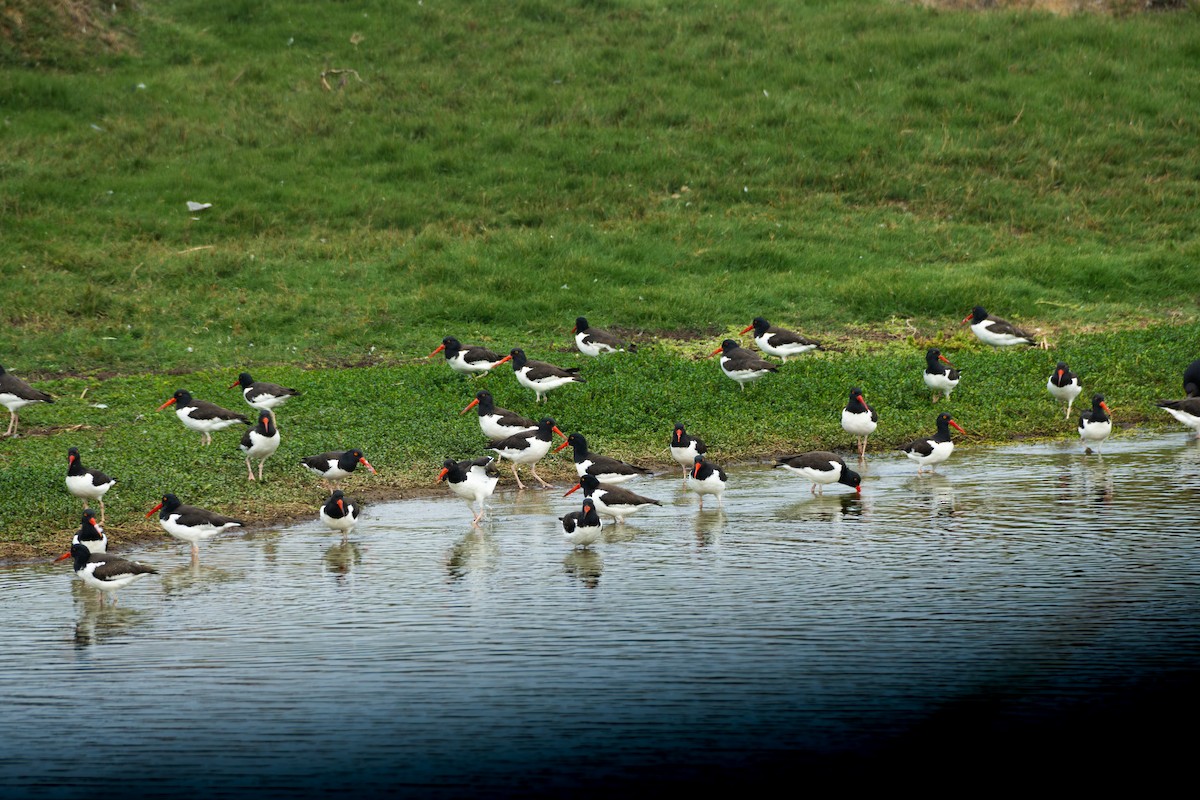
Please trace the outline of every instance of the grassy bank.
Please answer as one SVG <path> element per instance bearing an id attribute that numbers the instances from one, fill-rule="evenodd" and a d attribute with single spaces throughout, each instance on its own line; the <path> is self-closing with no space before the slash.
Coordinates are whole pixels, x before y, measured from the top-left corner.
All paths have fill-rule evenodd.
<path id="1" fill-rule="evenodd" d="M 549 411 L 604 452 L 651 459 L 679 417 L 730 460 L 842 440 L 836 413 L 854 383 L 886 414 L 879 445 L 924 432 L 931 417 L 920 377 L 922 348 L 936 342 L 967 370 L 953 402 L 971 433 L 993 439 L 1063 431 L 1042 386 L 1052 362 L 1062 355 L 1129 421 L 1158 418 L 1151 400 L 1177 394 L 1178 372 L 1197 355 L 1197 89 L 1200 79 L 1195 10 L 1118 16 L 946 11 L 903 2 L 745 3 L 700 7 L 680 2 L 426 4 L 177 1 L 91 6 L 98 42 L 53 35 L 53 17 L 28 13 L 23 31 L 0 24 L 0 282 L 0 364 L 64 398 L 56 406 L 26 409 L 24 425 L 50 434 L 0 442 L 0 537 L 39 548 L 72 527 L 75 507 L 61 485 L 67 446 L 122 480 L 109 507 L 118 535 L 163 491 L 239 513 L 312 513 L 319 492 L 290 466 L 298 456 L 357 443 L 382 470 L 373 487 L 423 486 L 443 457 L 478 451 L 478 429 L 454 416 L 475 390 L 424 357 L 447 334 L 572 364 L 567 332 L 577 314 L 653 343 L 632 359 L 583 363 L 590 383 L 553 394 Z M 234 408 L 242 402 L 227 386 L 241 369 L 306 392 L 279 415 L 284 439 L 266 487 L 246 486 L 232 431 L 206 450 L 158 405 L 180 386 Z M 708 361 L 691 360 L 759 315 L 836 343 L 838 350 L 787 367 L 743 395 Z M 1051 353 L 986 353 L 954 325 L 976 303 L 1049 335 Z M 502 405 L 534 413 L 506 369 L 488 380 Z M 213 206 L 189 213 L 189 199 Z"/>

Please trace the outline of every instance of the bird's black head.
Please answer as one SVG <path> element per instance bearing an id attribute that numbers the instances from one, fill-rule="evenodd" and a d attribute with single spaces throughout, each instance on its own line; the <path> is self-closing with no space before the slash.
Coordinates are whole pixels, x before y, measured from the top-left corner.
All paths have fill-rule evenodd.
<path id="1" fill-rule="evenodd" d="M 770 326 L 770 323 L 764 318 L 759 316 L 752 319 L 752 326 L 756 335 L 760 336 L 764 334 Z"/>
<path id="2" fill-rule="evenodd" d="M 162 509 L 165 511 L 172 511 L 177 508 L 182 504 L 178 497 L 172 493 L 165 493 L 162 497 Z"/>
<path id="3" fill-rule="evenodd" d="M 587 443 L 585 438 L 581 433 L 574 432 L 567 437 L 567 444 L 574 448 L 586 451 L 587 449 Z"/>
<path id="4" fill-rule="evenodd" d="M 862 479 L 860 474 L 848 468 L 843 468 L 837 482 L 857 489 L 861 484 Z"/>
<path id="5" fill-rule="evenodd" d="M 82 513 L 81 522 L 81 527 L 94 527 L 97 523 L 94 510 L 90 508 L 86 508 Z"/>
<path id="6" fill-rule="evenodd" d="M 1056 371 L 1060 371 L 1064 372 L 1068 371 L 1068 367 L 1067 363 L 1063 361 L 1059 361 L 1056 366 Z"/>
<path id="7" fill-rule="evenodd" d="M 578 333 L 585 332 L 589 327 L 589 323 L 585 317 L 580 316 L 576 318 L 575 323 L 574 332 Z"/>
<path id="8" fill-rule="evenodd" d="M 510 352 L 514 369 L 519 369 L 525 365 L 527 361 L 527 357 L 522 348 L 513 348 Z"/>
<path id="9" fill-rule="evenodd" d="M 724 339 L 721 344 L 722 350 L 727 353 L 731 350 L 740 347 L 737 341 L 732 339 Z"/>
<path id="10" fill-rule="evenodd" d="M 71 447 L 68 451 L 68 463 L 71 464 L 75 462 L 80 460 L 80 455 L 79 451 L 77 447 Z"/>
<path id="11" fill-rule="evenodd" d="M 173 394 L 173 398 L 180 408 L 190 404 L 193 398 L 189 391 L 184 389 L 180 389 Z"/>
<path id="12" fill-rule="evenodd" d="M 91 554 L 86 545 L 76 542 L 71 545 L 70 554 L 74 561 L 74 569 L 79 570 L 87 563 Z"/>
<path id="13" fill-rule="evenodd" d="M 982 306 L 976 305 L 972 310 L 970 316 L 974 321 L 976 323 L 981 322 L 988 318 L 988 314 Z"/>
<path id="14" fill-rule="evenodd" d="M 595 476 L 589 473 L 586 473 L 580 477 L 579 482 L 580 485 L 585 492 L 585 494 L 589 494 L 595 490 L 599 485 L 599 479 Z"/>
<path id="15" fill-rule="evenodd" d="M 851 400 L 857 399 L 864 393 L 860 387 L 852 387 L 849 392 L 849 396 Z"/>
<path id="16" fill-rule="evenodd" d="M 237 384 L 242 386 L 244 388 L 248 388 L 253 384 L 253 380 L 251 376 L 248 372 L 241 372 L 238 376 Z"/>

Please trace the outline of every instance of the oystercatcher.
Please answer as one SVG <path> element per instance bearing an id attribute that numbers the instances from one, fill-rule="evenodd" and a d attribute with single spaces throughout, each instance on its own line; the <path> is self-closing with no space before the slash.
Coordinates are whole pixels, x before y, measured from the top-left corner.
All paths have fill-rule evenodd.
<path id="1" fill-rule="evenodd" d="M 80 529 L 72 536 L 71 545 L 81 544 L 92 553 L 102 553 L 106 552 L 108 540 L 106 535 L 96 520 L 93 509 L 88 508 L 83 511 Z M 56 562 L 64 560 L 72 556 L 70 550 L 56 559 Z"/>
<path id="2" fill-rule="evenodd" d="M 602 354 L 627 351 L 636 352 L 636 345 L 624 341 L 604 330 L 591 327 L 585 317 L 579 316 L 576 320 L 572 332 L 575 336 L 576 347 L 581 353 L 593 357 L 598 357 Z"/>
<path id="3" fill-rule="evenodd" d="M 565 437 L 551 417 L 543 417 L 535 430 L 522 432 L 502 439 L 491 441 L 486 449 L 495 451 L 498 456 L 511 462 L 513 474 L 520 489 L 526 488 L 519 478 L 518 471 L 518 464 L 529 464 L 532 476 L 544 487 L 551 487 L 536 473 L 535 464 L 549 452 L 553 433 Z"/>
<path id="4" fill-rule="evenodd" d="M 709 358 L 721 352 L 720 364 L 723 373 L 731 379 L 737 382 L 740 388 L 744 391 L 746 383 L 758 380 L 769 372 L 778 372 L 778 366 L 759 357 L 751 351 L 741 347 L 735 340 L 725 339 L 721 346 L 710 353 Z"/>
<path id="5" fill-rule="evenodd" d="M 707 453 L 707 447 L 702 440 L 687 433 L 682 423 L 676 423 L 670 441 L 670 453 L 673 459 L 677 461 L 683 469 L 684 485 L 693 467 L 695 455 Z"/>
<path id="6" fill-rule="evenodd" d="M 586 497 L 583 502 L 581 510 L 569 513 L 560 518 L 564 531 L 564 539 L 574 547 L 586 549 L 600 540 L 603 523 L 596 509 L 595 501 L 591 497 Z"/>
<path id="7" fill-rule="evenodd" d="M 272 411 L 266 409 L 259 411 L 258 420 L 255 426 L 245 431 L 242 437 L 239 447 L 245 455 L 249 481 L 254 479 L 254 473 L 251 466 L 251 459 L 258 459 L 260 463 L 257 479 L 262 480 L 265 460 L 275 453 L 280 443 L 280 436 L 276 426 Z"/>
<path id="8" fill-rule="evenodd" d="M 1200 396 L 1200 358 L 1190 364 L 1185 370 L 1183 379 L 1185 395 L 1188 397 L 1196 397 Z"/>
<path id="9" fill-rule="evenodd" d="M 502 356 L 484 347 L 471 345 L 462 345 L 454 336 L 446 336 L 438 347 L 426 357 L 430 358 L 444 350 L 446 362 L 451 369 L 459 373 L 476 376 L 485 374 L 495 367 L 512 359 L 512 355 Z"/>
<path id="10" fill-rule="evenodd" d="M 961 371 L 954 366 L 937 348 L 928 348 L 926 355 L 926 366 L 923 373 L 923 379 L 925 383 L 932 391 L 932 402 L 937 402 L 939 398 L 939 392 L 943 394 L 944 398 L 948 401 L 953 390 L 959 384 Z M 948 365 L 949 369 L 942 365 Z"/>
<path id="11" fill-rule="evenodd" d="M 451 491 L 466 501 L 474 514 L 473 525 L 477 525 L 485 517 L 486 511 L 485 499 L 492 495 L 498 480 L 498 475 L 493 457 L 484 457 L 460 461 L 446 459 L 443 463 L 443 468 L 437 477 L 438 481 L 445 481 Z"/>
<path id="12" fill-rule="evenodd" d="M 71 494 L 83 500 L 85 506 L 89 506 L 89 501 L 98 501 L 101 512 L 101 525 L 104 521 L 104 508 L 103 495 L 118 482 L 99 470 L 91 469 L 85 469 L 81 461 L 78 447 L 71 447 L 68 451 L 68 468 L 65 480 L 66 487 Z"/>
<path id="13" fill-rule="evenodd" d="M 282 405 L 292 397 L 299 395 L 299 391 L 295 389 L 284 387 L 271 383 L 254 381 L 248 372 L 241 372 L 237 380 L 227 388 L 233 388 L 240 385 L 245 402 L 255 409 L 267 411 L 274 416 L 274 409 Z"/>
<path id="14" fill-rule="evenodd" d="M 562 444 L 555 448 L 556 453 L 569 445 L 573 447 L 574 459 L 577 474 L 581 477 L 585 474 L 594 474 L 601 483 L 616 484 L 644 475 L 652 474 L 652 471 L 643 467 L 632 465 L 614 458 L 596 454 L 590 451 L 585 437 L 578 433 L 571 433 Z"/>
<path id="15" fill-rule="evenodd" d="M 1110 411 L 1104 400 L 1104 396 L 1100 394 L 1095 394 L 1092 399 L 1092 409 L 1082 411 L 1078 427 L 1079 434 L 1085 446 L 1085 451 L 1090 452 L 1089 442 L 1096 442 L 1096 452 L 1100 454 L 1103 441 L 1110 435 L 1112 428 L 1112 423 L 1109 415 Z"/>
<path id="16" fill-rule="evenodd" d="M 750 325 L 742 330 L 742 335 L 754 329 L 754 340 L 760 349 L 767 354 L 780 357 L 785 363 L 789 356 L 797 355 L 814 350 L 823 349 L 820 343 L 792 331 L 771 325 L 762 317 L 755 317 Z"/>
<path id="17" fill-rule="evenodd" d="M 704 495 L 715 495 L 718 501 L 718 506 L 723 507 L 722 497 L 727 485 L 727 476 L 723 469 L 715 463 L 707 461 L 704 456 L 699 454 L 694 457 L 693 468 L 686 480 L 686 487 L 699 495 L 699 508 L 703 509 Z"/>
<path id="18" fill-rule="evenodd" d="M 361 462 L 372 474 L 376 474 L 376 470 L 365 458 L 361 450 L 355 448 L 344 451 L 333 451 L 303 458 L 300 462 L 302 466 L 320 476 L 332 493 L 344 479 L 350 475 Z"/>
<path id="19" fill-rule="evenodd" d="M 1067 401 L 1067 408 L 1064 418 L 1069 418 L 1074 400 L 1080 393 L 1082 388 L 1078 376 L 1069 370 L 1068 365 L 1060 360 L 1047 382 L 1047 390 L 1059 401 Z"/>
<path id="20" fill-rule="evenodd" d="M 582 488 L 586 497 L 594 500 L 597 512 L 614 518 L 618 524 L 623 524 L 625 517 L 651 505 L 662 506 L 661 502 L 635 493 L 621 487 L 602 484 L 592 475 L 581 476 L 579 482 L 564 494 L 565 497 Z"/>
<path id="21" fill-rule="evenodd" d="M 157 574 L 157 570 L 149 566 L 105 553 L 92 553 L 83 543 L 73 543 L 69 555 L 74 559 L 73 568 L 76 575 L 86 584 L 100 590 L 100 603 L 103 605 L 105 594 L 112 594 L 113 604 L 117 604 L 116 591 L 147 575 Z"/>
<path id="22" fill-rule="evenodd" d="M 212 442 L 211 433 L 238 424 L 250 425 L 254 424 L 245 415 L 229 410 L 206 401 L 194 399 L 188 391 L 182 389 L 175 392 L 172 398 L 162 404 L 157 410 L 160 411 L 173 404 L 177 404 L 175 412 L 184 426 L 202 434 L 202 442 L 206 446 Z"/>
<path id="23" fill-rule="evenodd" d="M 146 513 L 146 518 L 159 511 L 160 524 L 168 534 L 191 544 L 192 562 L 197 562 L 199 558 L 199 542 L 234 527 L 243 527 L 243 521 L 229 517 L 201 508 L 182 504 L 174 493 L 165 493 L 159 504 Z"/>
<path id="24" fill-rule="evenodd" d="M 877 426 L 878 416 L 876 412 L 867 405 L 863 397 L 861 388 L 855 387 L 850 389 L 849 400 L 842 412 L 841 419 L 841 425 L 845 431 L 856 437 L 856 443 L 860 461 L 865 460 L 865 451 L 867 439 Z"/>
<path id="25" fill-rule="evenodd" d="M 777 457 L 774 467 L 782 467 L 803 477 L 811 482 L 810 493 L 815 494 L 823 494 L 823 486 L 838 483 L 854 488 L 857 493 L 861 493 L 861 475 L 853 470 L 848 468 L 841 457 L 830 451 L 812 451 L 801 454 Z"/>
<path id="26" fill-rule="evenodd" d="M 585 379 L 579 376 L 579 368 L 561 368 L 546 362 L 528 359 L 522 349 L 514 348 L 510 353 L 516 378 L 521 385 L 534 391 L 538 402 L 542 402 L 549 391 L 574 382 L 585 383 Z"/>
<path id="27" fill-rule="evenodd" d="M 897 449 L 904 452 L 906 456 L 918 463 L 918 475 L 922 473 L 925 466 L 929 466 L 931 472 L 936 471 L 936 465 L 948 459 L 953 452 L 954 446 L 949 430 L 950 425 L 964 433 L 963 429 L 952 419 L 950 414 L 943 412 L 936 417 L 937 431 L 935 435 L 931 437 L 918 439 L 903 445 Z"/>
<path id="28" fill-rule="evenodd" d="M 334 491 L 320 509 L 319 516 L 322 522 L 332 530 L 341 531 L 343 543 L 349 534 L 356 526 L 360 513 L 360 507 L 343 494 L 340 489 Z"/>
<path id="29" fill-rule="evenodd" d="M 460 413 L 461 416 L 478 405 L 479 425 L 484 435 L 491 440 L 503 439 L 522 432 L 536 430 L 537 422 L 524 417 L 512 411 L 495 405 L 493 397 L 488 390 L 480 390 L 475 397 Z"/>
<path id="30" fill-rule="evenodd" d="M 1157 405 L 1165 410 L 1181 423 L 1196 430 L 1197 438 L 1200 438 L 1200 396 L 1179 400 L 1164 400 L 1158 401 Z"/>
<path id="31" fill-rule="evenodd" d="M 19 420 L 18 410 L 28 405 L 39 402 L 54 403 L 54 398 L 50 394 L 34 389 L 26 382 L 8 372 L 0 365 L 0 404 L 4 405 L 10 412 L 10 421 L 4 436 L 16 436 Z"/>
<path id="32" fill-rule="evenodd" d="M 979 340 L 994 347 L 1008 346 L 1021 344 L 1030 345 L 1036 345 L 1034 337 L 1026 331 L 999 317 L 991 316 L 980 306 L 975 306 L 969 314 L 963 319 L 962 324 L 974 320 L 970 327 Z"/>

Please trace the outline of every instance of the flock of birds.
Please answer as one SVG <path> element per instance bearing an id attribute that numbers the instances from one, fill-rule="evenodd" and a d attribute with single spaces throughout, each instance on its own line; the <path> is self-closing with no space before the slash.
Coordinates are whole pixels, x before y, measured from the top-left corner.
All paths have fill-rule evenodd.
<path id="1" fill-rule="evenodd" d="M 475 526 L 487 517 L 487 502 L 498 482 L 497 459 L 509 461 L 518 488 L 525 489 L 517 468 L 524 463 L 540 486 L 551 487 L 536 471 L 536 464 L 550 452 L 555 434 L 564 440 L 554 451 L 572 447 L 578 481 L 564 496 L 583 490 L 582 508 L 560 517 L 566 541 L 575 547 L 588 547 L 600 540 L 604 516 L 621 525 L 628 516 L 660 502 L 619 485 L 652 471 L 592 451 L 582 433 L 563 434 L 549 415 L 536 421 L 496 405 L 490 391 L 480 390 L 459 415 L 475 410 L 491 456 L 445 461 L 436 479 L 469 504 Z M 55 560 L 73 559 L 74 573 L 103 597 L 155 572 L 153 567 L 107 554 L 103 495 L 118 482 L 100 471 L 84 467 L 78 447 L 68 449 L 66 488 L 86 505 L 69 551 Z M 274 410 L 299 393 L 294 389 L 255 380 L 243 371 L 229 388 L 240 387 L 245 401 L 255 411 L 254 419 L 179 390 L 157 410 L 174 406 L 180 422 L 210 445 L 213 433 L 235 425 L 247 426 L 240 440 L 250 481 L 256 480 L 252 462 L 258 460 L 258 479 L 262 481 L 265 462 L 278 450 L 280 439 Z M 539 404 L 551 390 L 585 381 L 578 370 L 528 358 L 520 347 L 504 355 L 447 336 L 429 357 L 442 353 L 452 371 L 478 377 L 510 361 L 519 384 L 533 391 Z M 375 472 L 359 448 L 302 457 L 301 465 L 322 479 L 331 493 L 317 513 L 322 523 L 346 538 L 358 522 L 361 508 L 338 487 L 360 464 Z M 245 522 L 182 502 L 169 492 L 145 516 L 157 515 L 165 532 L 190 544 L 193 564 L 199 560 L 199 543 Z M 706 496 L 714 496 L 719 506 L 729 478 L 722 468 L 706 458 L 707 446 L 677 423 L 671 434 L 669 453 L 683 469 L 683 486 L 698 495 L 701 510 Z M 821 450 L 777 457 L 775 465 L 808 480 L 812 494 L 823 493 L 825 485 L 842 484 L 861 493 L 861 476 L 834 452 Z M 936 432 L 897 448 L 918 465 L 918 474 L 947 460 L 955 448 L 949 428 L 964 432 L 948 412 L 936 415 Z M 741 333 L 751 332 L 759 351 L 782 360 L 821 348 L 820 343 L 757 317 Z M 779 366 L 728 338 L 709 357 L 719 354 L 722 373 L 742 387 L 778 370 Z M 964 319 L 979 340 L 994 347 L 1040 346 L 1031 334 L 977 306 Z M 878 415 L 866 402 L 861 388 L 853 387 L 841 415 L 842 428 L 854 437 L 860 463 L 865 461 L 867 439 L 878 425 Z M 1200 436 L 1200 358 L 1184 369 L 1185 400 L 1162 400 L 1157 404 Z M 19 408 L 54 399 L 0 368 L 0 402 L 11 412 L 6 436 L 16 436 Z M 577 317 L 573 332 L 578 351 L 591 357 L 637 349 L 634 345 Z M 928 349 L 923 377 L 934 401 L 948 399 L 960 380 L 960 371 L 936 348 Z M 1094 444 L 1098 452 L 1113 426 L 1103 395 L 1094 394 L 1091 409 L 1081 412 L 1077 430 L 1085 446 Z M 1047 380 L 1047 391 L 1066 406 L 1066 419 L 1083 388 L 1078 377 L 1060 360 Z M 90 505 L 99 504 L 99 520 Z"/>

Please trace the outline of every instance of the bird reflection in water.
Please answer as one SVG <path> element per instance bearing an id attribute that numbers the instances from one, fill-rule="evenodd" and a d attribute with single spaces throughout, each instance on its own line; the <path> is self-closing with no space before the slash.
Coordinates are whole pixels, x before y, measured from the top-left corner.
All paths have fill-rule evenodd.
<path id="1" fill-rule="evenodd" d="M 144 609 L 108 604 L 102 606 L 94 591 L 90 590 L 80 582 L 77 582 L 84 591 L 76 599 L 82 610 L 74 630 L 74 642 L 77 649 L 103 643 L 108 640 L 122 637 L 150 619 L 151 613 Z"/>
<path id="2" fill-rule="evenodd" d="M 345 540 L 328 547 L 324 552 L 323 558 L 328 573 L 333 575 L 337 583 L 343 583 L 354 567 L 362 562 L 362 550 L 354 541 Z"/>
<path id="3" fill-rule="evenodd" d="M 705 547 L 718 543 L 720 535 L 724 530 L 727 518 L 724 508 L 717 508 L 712 513 L 696 514 L 693 519 L 696 543 L 698 547 Z"/>
<path id="4" fill-rule="evenodd" d="M 779 513 L 778 518 L 793 521 L 833 522 L 859 518 L 863 515 L 863 504 L 861 495 L 857 493 L 840 493 L 827 495 L 816 495 L 788 506 Z"/>
<path id="5" fill-rule="evenodd" d="M 1093 460 L 1085 464 L 1084 471 L 1084 478 L 1087 496 L 1091 496 L 1096 504 L 1109 504 L 1113 501 L 1114 484 L 1109 466 L 1102 460 Z"/>
<path id="6" fill-rule="evenodd" d="M 192 590 L 208 590 L 214 588 L 220 584 L 228 583 L 240 577 L 228 570 L 195 562 L 183 564 L 163 574 L 161 582 L 165 593 L 169 595 Z"/>
<path id="7" fill-rule="evenodd" d="M 474 525 L 463 537 L 449 549 L 446 559 L 446 567 L 449 578 L 453 581 L 461 580 L 470 574 L 488 568 L 499 552 L 499 548 L 489 531 Z"/>
<path id="8" fill-rule="evenodd" d="M 603 567 L 602 557 L 593 548 L 586 549 L 574 549 L 565 556 L 563 561 L 565 573 L 576 578 L 587 588 L 597 588 Z"/>

